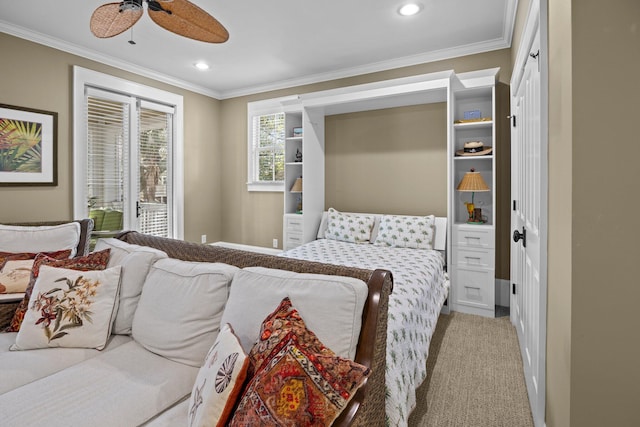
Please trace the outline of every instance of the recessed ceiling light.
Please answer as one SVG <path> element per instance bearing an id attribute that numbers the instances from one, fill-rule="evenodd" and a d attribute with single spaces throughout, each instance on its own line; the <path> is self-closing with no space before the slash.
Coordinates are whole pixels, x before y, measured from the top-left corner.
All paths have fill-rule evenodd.
<path id="1" fill-rule="evenodd" d="M 211 67 L 208 64 L 202 61 L 200 61 L 194 64 L 194 66 L 200 70 L 207 70 Z"/>
<path id="2" fill-rule="evenodd" d="M 402 6 L 398 9 L 398 13 L 403 16 L 411 16 L 416 14 L 421 10 L 421 6 L 419 4 L 413 3 L 407 3 Z"/>

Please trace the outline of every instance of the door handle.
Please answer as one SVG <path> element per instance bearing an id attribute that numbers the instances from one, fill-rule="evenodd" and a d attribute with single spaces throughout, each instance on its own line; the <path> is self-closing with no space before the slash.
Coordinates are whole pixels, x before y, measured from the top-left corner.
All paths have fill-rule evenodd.
<path id="1" fill-rule="evenodd" d="M 513 235 L 513 241 L 517 243 L 520 239 L 521 241 L 522 239 L 523 247 L 526 247 L 526 229 L 523 225 L 523 230 L 521 234 L 518 230 L 514 230 Z"/>

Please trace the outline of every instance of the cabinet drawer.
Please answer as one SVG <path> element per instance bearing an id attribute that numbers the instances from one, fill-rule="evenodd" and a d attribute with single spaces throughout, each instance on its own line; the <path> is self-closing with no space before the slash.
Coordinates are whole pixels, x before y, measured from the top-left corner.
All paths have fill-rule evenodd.
<path id="1" fill-rule="evenodd" d="M 453 227 L 453 239 L 452 244 L 455 246 L 461 246 L 483 248 L 494 248 L 494 231 L 492 227 L 477 226 L 477 228 Z"/>
<path id="2" fill-rule="evenodd" d="M 494 269 L 494 250 L 490 249 L 486 250 L 469 248 L 470 247 L 453 247 L 453 263 L 458 266 L 462 267 L 477 268 L 487 268 Z"/>
<path id="3" fill-rule="evenodd" d="M 297 233 L 287 232 L 286 237 L 286 242 L 287 248 L 290 248 L 298 246 L 302 244 L 303 242 L 303 237 L 302 233 Z"/>
<path id="4" fill-rule="evenodd" d="M 484 308 L 493 310 L 495 297 L 494 293 L 494 269 L 487 270 L 481 269 L 477 270 L 457 267 L 455 271 L 453 277 L 455 289 L 455 294 L 454 296 L 456 303 L 480 308 Z"/>
<path id="5" fill-rule="evenodd" d="M 299 218 L 295 217 L 287 217 L 286 220 L 286 228 L 288 232 L 297 232 L 302 233 L 303 231 L 303 226 L 304 222 L 302 217 Z"/>

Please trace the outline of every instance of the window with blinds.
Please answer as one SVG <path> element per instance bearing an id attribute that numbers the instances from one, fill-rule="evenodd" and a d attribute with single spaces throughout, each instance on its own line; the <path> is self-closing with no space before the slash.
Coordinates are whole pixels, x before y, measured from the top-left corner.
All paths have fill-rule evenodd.
<path id="1" fill-rule="evenodd" d="M 94 221 L 97 234 L 126 229 L 134 229 L 140 232 L 165 237 L 171 237 L 172 223 L 171 206 L 173 202 L 172 191 L 171 166 L 173 127 L 173 108 L 132 97 L 92 88 L 86 90 L 87 149 L 86 156 L 86 177 L 88 214 Z"/>
<path id="2" fill-rule="evenodd" d="M 285 118 L 284 113 L 277 113 L 255 116 L 252 119 L 251 169 L 250 183 L 255 184 L 271 184 L 284 182 L 284 162 Z"/>

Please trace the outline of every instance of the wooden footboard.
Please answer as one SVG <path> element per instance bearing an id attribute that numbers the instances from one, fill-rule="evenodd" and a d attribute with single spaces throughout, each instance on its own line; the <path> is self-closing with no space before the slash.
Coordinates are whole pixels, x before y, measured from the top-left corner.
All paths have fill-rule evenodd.
<path id="1" fill-rule="evenodd" d="M 368 298 L 364 306 L 362 324 L 355 361 L 370 368 L 373 372 L 349 403 L 339 418 L 334 422 L 334 426 L 382 426 L 385 421 L 385 387 L 386 341 L 388 298 L 392 290 L 393 282 L 391 272 L 384 270 L 368 270 L 287 258 L 215 246 L 192 243 L 171 239 L 151 236 L 131 231 L 120 234 L 118 238 L 128 243 L 153 247 L 167 253 L 170 257 L 188 261 L 211 262 L 220 262 L 236 266 L 240 268 L 256 266 L 287 270 L 302 273 L 311 273 L 355 277 L 367 283 L 369 288 Z"/>

